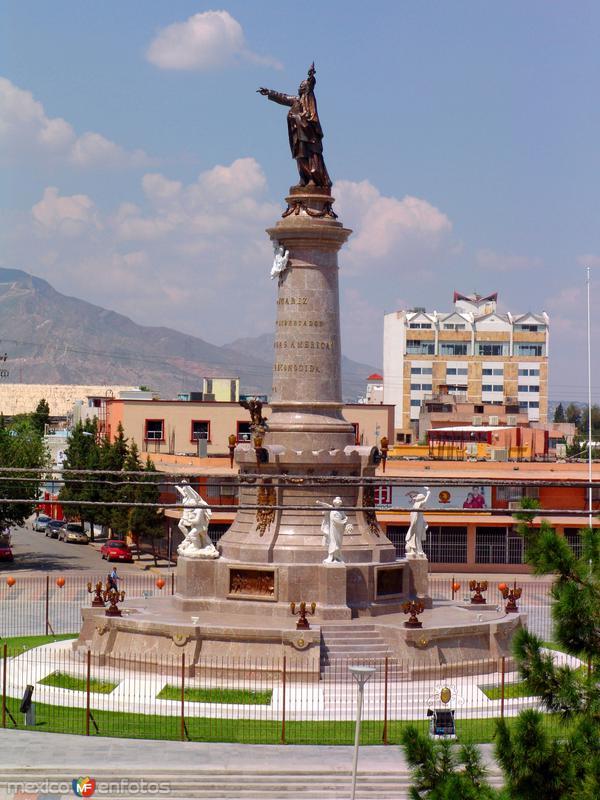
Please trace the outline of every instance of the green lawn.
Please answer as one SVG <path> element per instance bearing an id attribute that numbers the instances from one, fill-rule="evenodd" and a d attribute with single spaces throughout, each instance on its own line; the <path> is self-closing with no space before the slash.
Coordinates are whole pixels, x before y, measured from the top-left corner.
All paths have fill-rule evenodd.
<path id="1" fill-rule="evenodd" d="M 282 721 L 263 719 L 220 719 L 187 717 L 185 721 L 187 730 L 186 737 L 193 741 L 275 744 L 281 742 Z M 181 738 L 181 720 L 179 716 L 147 715 L 96 710 L 91 713 L 98 726 L 98 733 L 90 721 L 90 735 L 130 738 L 177 740 Z M 290 744 L 330 744 L 351 745 L 354 739 L 354 721 L 287 721 L 285 727 L 285 741 Z M 31 730 L 78 734 L 84 734 L 86 726 L 85 709 L 36 703 L 36 725 Z M 462 743 L 492 742 L 495 730 L 495 719 L 458 719 L 456 724 L 458 741 Z M 382 744 L 383 721 L 363 721 L 361 729 L 361 743 L 365 745 Z M 388 721 L 388 743 L 399 744 L 401 731 L 407 724 L 416 724 L 423 732 L 428 729 L 428 723 L 425 719 L 416 722 Z M 558 718 L 547 714 L 545 718 L 549 735 L 565 736 L 565 730 Z M 22 715 L 18 713 L 20 699 L 8 698 L 7 708 L 14 716 L 19 728 L 24 728 Z M 13 727 L 7 715 L 6 727 Z M 514 724 L 515 718 L 509 718 L 509 725 Z"/>
<path id="2" fill-rule="evenodd" d="M 530 690 L 523 681 L 515 683 L 506 683 L 504 689 L 504 695 L 505 699 L 512 699 L 516 698 L 529 697 L 533 696 Z M 480 688 L 487 697 L 492 700 L 500 700 L 502 697 L 502 691 L 501 686 L 481 686 Z"/>
<path id="3" fill-rule="evenodd" d="M 186 701 L 195 702 L 231 704 L 269 705 L 272 697 L 272 690 L 264 691 L 256 691 L 216 688 L 197 688 L 189 687 L 184 689 L 184 697 Z M 157 696 L 158 699 L 175 700 L 181 700 L 181 688 L 174 685 L 166 684 Z"/>
<path id="4" fill-rule="evenodd" d="M 6 641 L 8 648 L 8 655 L 11 657 L 39 646 L 58 641 L 73 639 L 77 637 L 77 634 L 69 633 L 71 634 L 23 636 L 0 638 L 0 658 L 3 658 L 3 645 Z"/>
<path id="5" fill-rule="evenodd" d="M 54 672 L 37 682 L 40 684 L 47 685 L 71 690 L 83 692 L 87 691 L 87 685 L 86 678 L 83 678 L 60 672 Z M 118 684 L 113 682 L 90 679 L 90 689 L 91 693 L 109 694 L 115 689 Z"/>

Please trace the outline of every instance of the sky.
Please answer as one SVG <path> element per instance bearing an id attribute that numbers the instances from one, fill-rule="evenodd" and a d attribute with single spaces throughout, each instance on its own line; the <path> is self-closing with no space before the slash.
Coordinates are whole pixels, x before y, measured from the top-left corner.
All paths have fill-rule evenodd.
<path id="1" fill-rule="evenodd" d="M 265 230 L 278 219 L 297 173 L 288 149 L 285 110 L 255 93 L 260 85 L 293 94 L 314 59 L 325 156 L 340 219 L 355 232 L 339 255 L 342 349 L 347 356 L 377 366 L 382 364 L 383 313 L 415 306 L 450 311 L 453 292 L 499 293 L 500 310 L 550 314 L 550 399 L 587 400 L 585 265 L 592 267 L 592 363 L 600 363 L 600 237 L 598 188 L 600 167 L 600 3 L 584 0 L 516 0 L 492 1 L 336 0 L 314 3 L 256 0 L 216 4 L 183 0 L 106 0 L 102 2 L 2 0 L 0 9 L 0 266 L 22 269 L 49 281 L 57 290 L 121 312 L 141 324 L 167 325 L 217 344 L 273 331 L 276 286 L 269 278 L 273 250 Z M 593 402 L 600 402 L 600 376 L 593 379 Z"/>

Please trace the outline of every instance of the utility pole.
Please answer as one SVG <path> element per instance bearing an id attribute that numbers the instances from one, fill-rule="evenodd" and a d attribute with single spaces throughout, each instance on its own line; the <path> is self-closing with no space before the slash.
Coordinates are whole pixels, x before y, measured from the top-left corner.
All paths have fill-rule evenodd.
<path id="1" fill-rule="evenodd" d="M 591 382 L 592 378 L 591 365 L 591 317 L 590 294 L 590 267 L 586 266 L 586 273 L 587 301 L 587 348 L 588 370 L 588 484 L 588 526 L 591 530 L 593 524 L 592 503 L 592 496 L 593 492 L 592 487 L 592 386 Z"/>

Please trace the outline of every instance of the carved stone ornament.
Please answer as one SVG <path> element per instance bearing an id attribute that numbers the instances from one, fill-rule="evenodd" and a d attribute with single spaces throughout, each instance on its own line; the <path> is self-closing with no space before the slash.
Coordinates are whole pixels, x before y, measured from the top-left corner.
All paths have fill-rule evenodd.
<path id="1" fill-rule="evenodd" d="M 381 533 L 381 529 L 376 518 L 375 508 L 375 503 L 374 486 L 366 486 L 363 491 L 363 505 L 366 507 L 371 507 L 374 509 L 365 511 L 365 519 L 370 532 L 372 534 L 379 537 Z"/>
<path id="2" fill-rule="evenodd" d="M 96 630 L 99 635 L 101 636 L 105 634 L 108 631 L 109 627 L 108 625 L 104 623 L 105 624 L 100 624 L 96 626 Z"/>
<path id="3" fill-rule="evenodd" d="M 185 634 L 172 634 L 172 640 L 177 647 L 181 647 L 185 645 L 189 640 L 189 636 Z"/>
<path id="4" fill-rule="evenodd" d="M 315 218 L 321 218 L 328 217 L 336 220 L 338 215 L 333 210 L 332 206 L 333 200 L 330 202 L 325 202 L 320 210 L 315 209 L 310 207 L 303 198 L 299 197 L 290 200 L 286 209 L 282 214 L 282 217 L 285 218 L 293 214 L 298 216 L 302 210 L 309 216 Z"/>
<path id="5" fill-rule="evenodd" d="M 310 642 L 306 641 L 303 637 L 300 637 L 291 641 L 293 647 L 298 650 L 306 650 L 310 646 Z"/>
<path id="6" fill-rule="evenodd" d="M 260 535 L 264 535 L 275 519 L 275 508 L 260 508 L 256 510 L 256 528 Z M 275 488 L 271 485 L 262 485 L 258 487 L 257 498 L 257 504 L 263 506 L 274 506 L 276 502 L 276 493 Z"/>

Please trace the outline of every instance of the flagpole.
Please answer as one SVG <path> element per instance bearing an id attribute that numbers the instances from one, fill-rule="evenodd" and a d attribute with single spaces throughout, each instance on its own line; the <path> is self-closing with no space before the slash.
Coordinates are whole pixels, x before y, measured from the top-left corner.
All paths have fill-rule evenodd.
<path id="1" fill-rule="evenodd" d="M 588 370 L 588 484 L 588 526 L 591 530 L 593 521 L 592 506 L 592 406 L 592 395 L 591 380 L 592 376 L 591 369 L 591 317 L 590 294 L 590 267 L 586 266 L 586 273 L 587 299 L 587 348 Z"/>

